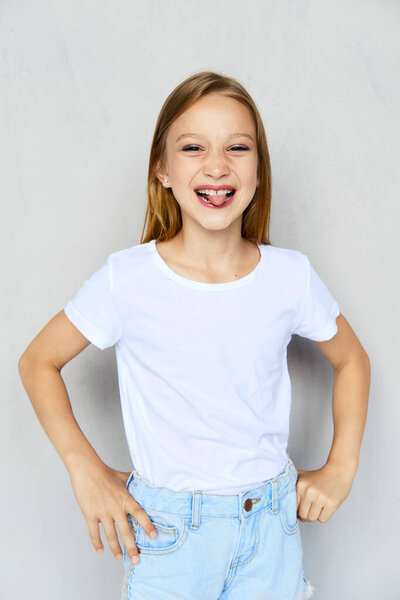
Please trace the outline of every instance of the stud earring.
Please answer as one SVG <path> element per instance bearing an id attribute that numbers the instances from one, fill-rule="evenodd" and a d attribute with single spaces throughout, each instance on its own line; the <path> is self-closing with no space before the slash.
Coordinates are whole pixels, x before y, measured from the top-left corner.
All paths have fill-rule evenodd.
<path id="1" fill-rule="evenodd" d="M 166 186 L 167 182 L 167 178 L 165 178 L 163 183 L 164 187 Z"/>

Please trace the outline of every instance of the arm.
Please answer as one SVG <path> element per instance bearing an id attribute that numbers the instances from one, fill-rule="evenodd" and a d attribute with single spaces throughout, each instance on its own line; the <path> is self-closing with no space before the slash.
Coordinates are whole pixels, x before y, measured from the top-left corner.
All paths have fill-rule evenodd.
<path id="1" fill-rule="evenodd" d="M 98 467 L 103 465 L 101 460 L 82 432 L 73 414 L 67 390 L 61 375 L 62 367 L 85 348 L 89 345 L 89 341 L 70 323 L 62 310 L 47 325 L 30 344 L 21 357 L 18 364 L 18 369 L 21 380 L 38 419 L 46 433 L 68 470 L 72 469 L 74 464 L 81 464 L 85 461 L 89 462 Z"/>
<path id="2" fill-rule="evenodd" d="M 368 401 L 370 386 L 370 362 L 367 354 L 347 320 L 341 313 L 337 319 L 338 331 L 336 335 L 329 340 L 321 342 L 315 342 L 334 369 L 334 377 L 332 403 L 332 407 L 334 426 L 334 435 L 331 449 L 326 464 L 336 464 L 355 475 L 359 462 L 360 451 L 367 415 Z"/>
<path id="3" fill-rule="evenodd" d="M 313 471 L 298 470 L 297 497 L 299 520 L 326 522 L 348 495 L 358 468 L 361 445 L 366 422 L 370 381 L 370 362 L 367 354 L 347 320 L 341 313 L 337 318 L 338 331 L 332 339 L 321 342 L 314 342 L 330 363 L 334 370 L 334 377 L 332 407 L 334 426 L 334 435 L 331 449 L 326 464 L 320 469 Z"/>
<path id="4" fill-rule="evenodd" d="M 64 311 L 59 311 L 32 341 L 22 355 L 18 364 L 18 370 L 23 384 L 38 418 L 43 428 L 68 470 L 76 499 L 87 522 L 90 537 L 95 550 L 103 551 L 98 525 L 101 520 L 108 543 L 116 558 L 122 558 L 121 549 L 113 522 L 117 524 L 129 556 L 138 558 L 138 553 L 133 532 L 127 518 L 127 513 L 133 515 L 140 523 L 148 534 L 156 530 L 147 514 L 128 492 L 125 485 L 129 474 L 111 469 L 100 458 L 84 435 L 73 414 L 67 390 L 61 375 L 61 370 L 64 365 L 89 345 L 88 341 L 65 315 Z"/>

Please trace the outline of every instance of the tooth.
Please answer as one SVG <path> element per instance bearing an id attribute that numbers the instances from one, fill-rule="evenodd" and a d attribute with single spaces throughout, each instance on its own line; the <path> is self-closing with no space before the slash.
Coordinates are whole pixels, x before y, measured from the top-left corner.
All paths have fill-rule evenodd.
<path id="1" fill-rule="evenodd" d="M 203 189 L 201 190 L 197 190 L 200 192 L 207 195 L 223 195 L 227 193 L 234 191 L 232 190 L 227 189 L 223 190 L 213 190 Z"/>

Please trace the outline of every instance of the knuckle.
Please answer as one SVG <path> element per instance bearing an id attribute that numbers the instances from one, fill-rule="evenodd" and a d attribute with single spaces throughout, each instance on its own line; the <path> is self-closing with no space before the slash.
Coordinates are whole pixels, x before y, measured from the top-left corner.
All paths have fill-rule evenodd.
<path id="1" fill-rule="evenodd" d="M 135 511 L 141 508 L 140 504 L 130 495 L 129 494 L 128 501 L 127 505 L 128 503 L 129 512 L 131 512 L 131 509 Z"/>
<path id="2" fill-rule="evenodd" d="M 102 543 L 101 539 L 99 535 L 90 535 L 91 542 L 93 546 L 96 550 L 100 548 L 102 548 Z"/>
<path id="3" fill-rule="evenodd" d="M 110 546 L 113 550 L 118 548 L 119 546 L 119 544 L 116 536 L 109 534 L 110 535 L 106 535 L 107 540 Z"/>
<path id="4" fill-rule="evenodd" d="M 107 539 L 111 548 L 118 548 L 119 544 L 117 538 L 113 536 L 108 536 Z"/>
<path id="5" fill-rule="evenodd" d="M 134 515 L 138 520 L 141 519 L 141 520 L 145 517 L 147 517 L 147 514 L 143 508 L 142 508 L 138 503 L 134 509 Z"/>
<path id="6" fill-rule="evenodd" d="M 114 513 L 114 518 L 113 516 L 114 521 L 119 522 L 123 522 L 126 517 L 126 512 L 121 508 L 123 507 L 118 507 L 118 508 Z"/>
<path id="7" fill-rule="evenodd" d="M 130 539 L 132 534 L 132 530 L 128 522 L 125 520 L 119 526 L 119 530 L 123 538 Z"/>
<path id="8" fill-rule="evenodd" d="M 95 531 L 98 526 L 98 519 L 93 517 L 86 517 L 86 521 L 89 532 L 91 532 Z"/>
<path id="9" fill-rule="evenodd" d="M 85 515 L 84 515 L 88 525 L 91 526 L 95 526 L 101 519 L 99 515 L 98 511 L 91 510 L 91 511 L 85 513 Z"/>
<path id="10" fill-rule="evenodd" d="M 135 543 L 131 544 L 126 545 L 127 552 L 129 555 L 130 556 L 135 555 L 139 553 L 139 549 L 137 547 Z"/>
<path id="11" fill-rule="evenodd" d="M 93 545 L 97 546 L 102 543 L 101 542 L 100 536 L 98 531 L 94 530 L 89 530 L 89 536 Z"/>

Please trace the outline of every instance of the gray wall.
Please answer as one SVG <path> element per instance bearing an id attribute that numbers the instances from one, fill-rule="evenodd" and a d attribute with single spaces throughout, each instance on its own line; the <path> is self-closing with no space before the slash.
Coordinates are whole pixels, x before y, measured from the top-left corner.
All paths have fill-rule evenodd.
<path id="1" fill-rule="evenodd" d="M 240 79 L 252 94 L 265 120 L 273 171 L 272 244 L 305 252 L 332 292 L 371 358 L 372 370 L 370 404 L 359 469 L 349 497 L 327 523 L 301 523 L 305 572 L 316 588 L 315 600 L 399 598 L 400 588 L 398 561 L 400 482 L 399 467 L 399 249 L 399 28 L 400 6 L 395 0 L 255 1 L 122 0 L 90 2 L 2 1 L 0 12 L 1 191 L 2 329 L 1 361 L 2 391 L 0 430 L 2 478 L 1 509 L 2 516 L 0 597 L 19 600 L 23 588 L 31 600 L 119 599 L 123 565 L 113 558 L 101 526 L 105 554 L 95 553 L 65 468 L 38 422 L 18 376 L 17 361 L 24 348 L 53 315 L 63 308 L 83 280 L 101 265 L 109 253 L 138 243 L 144 215 L 148 153 L 158 111 L 167 95 L 182 79 L 202 69 L 218 70 Z M 91 346 L 62 370 L 78 423 L 104 461 L 116 469 L 131 471 L 132 465 L 125 440 L 120 410 L 114 348 L 102 352 Z M 326 461 L 333 433 L 331 409 L 332 370 L 313 342 L 294 336 L 288 350 L 293 393 L 289 453 L 299 469 L 317 469 Z"/>

